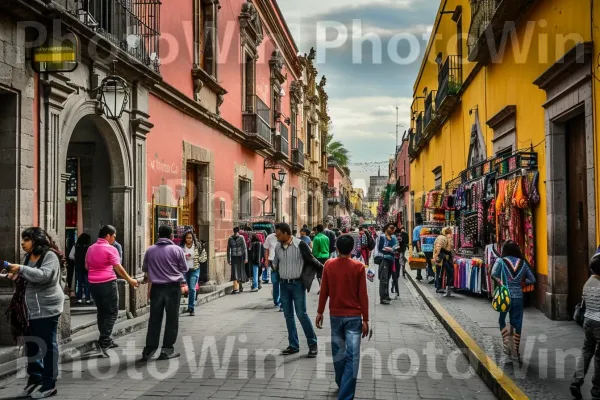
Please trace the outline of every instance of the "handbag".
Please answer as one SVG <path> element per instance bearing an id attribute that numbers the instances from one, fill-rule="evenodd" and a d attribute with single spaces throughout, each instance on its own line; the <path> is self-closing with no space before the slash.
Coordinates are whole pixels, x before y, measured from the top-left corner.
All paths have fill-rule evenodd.
<path id="1" fill-rule="evenodd" d="M 583 326 L 585 318 L 586 307 L 585 302 L 585 301 L 583 300 L 575 306 L 574 316 L 573 318 L 578 325 Z"/>
<path id="2" fill-rule="evenodd" d="M 502 278 L 501 285 L 496 288 L 494 292 L 492 304 L 493 309 L 498 312 L 507 312 L 510 310 L 511 304 L 510 292 L 505 284 L 507 282 L 505 273 L 504 269 L 504 265 L 502 265 Z"/>
<path id="3" fill-rule="evenodd" d="M 376 255 L 374 258 L 374 262 L 376 265 L 380 265 L 381 264 L 383 260 L 383 256 L 381 255 Z"/>

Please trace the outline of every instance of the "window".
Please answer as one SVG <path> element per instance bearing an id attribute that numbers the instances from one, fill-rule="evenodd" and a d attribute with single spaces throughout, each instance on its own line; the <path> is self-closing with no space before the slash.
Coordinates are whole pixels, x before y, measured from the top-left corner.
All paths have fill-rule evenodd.
<path id="1" fill-rule="evenodd" d="M 435 189 L 441 189 L 442 187 L 442 168 L 443 167 L 439 166 L 432 171 L 434 175 L 435 185 Z"/>
<path id="2" fill-rule="evenodd" d="M 513 151 L 512 146 L 510 146 L 508 147 L 498 151 L 495 156 L 499 158 L 511 155 Z"/>
<path id="3" fill-rule="evenodd" d="M 273 87 L 272 108 L 272 113 L 271 126 L 275 127 L 277 125 L 276 121 L 277 122 L 281 115 L 281 97 L 279 92 L 277 88 Z"/>
<path id="4" fill-rule="evenodd" d="M 295 188 L 292 188 L 292 193 L 290 205 L 291 208 L 290 213 L 290 218 L 292 229 L 297 230 L 298 230 L 297 221 L 297 192 Z"/>
<path id="5" fill-rule="evenodd" d="M 297 118 L 295 108 L 295 104 L 291 104 L 291 119 L 290 117 L 291 124 L 291 140 L 292 146 L 293 148 L 297 148 L 298 143 L 297 142 L 297 128 L 296 126 L 297 122 Z"/>
<path id="6" fill-rule="evenodd" d="M 275 217 L 277 221 L 281 221 L 280 197 L 280 190 L 277 188 L 273 187 L 272 192 L 272 213 Z"/>
<path id="7" fill-rule="evenodd" d="M 212 0 L 194 0 L 193 8 L 194 18 L 194 63 L 212 77 L 216 77 L 216 57 L 217 41 L 216 28 L 217 4 Z"/>
<path id="8" fill-rule="evenodd" d="M 250 180 L 239 178 L 239 194 L 238 192 L 239 200 L 239 219 L 243 220 L 251 216 L 251 182 Z"/>
<path id="9" fill-rule="evenodd" d="M 255 71 L 256 61 L 250 54 L 246 53 L 244 65 L 243 70 L 242 82 L 243 96 L 243 111 L 250 113 L 255 112 L 255 101 L 254 97 L 255 89 Z"/>
<path id="10" fill-rule="evenodd" d="M 312 125 L 309 121 L 307 124 L 306 151 L 309 156 L 312 154 Z"/>

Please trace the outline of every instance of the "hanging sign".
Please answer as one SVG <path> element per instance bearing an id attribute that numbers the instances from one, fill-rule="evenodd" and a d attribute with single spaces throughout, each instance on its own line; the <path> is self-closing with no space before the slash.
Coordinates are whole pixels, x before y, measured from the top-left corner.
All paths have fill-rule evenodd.
<path id="1" fill-rule="evenodd" d="M 78 66 L 80 52 L 78 38 L 73 34 L 68 34 L 60 39 L 49 38 L 44 45 L 32 49 L 32 66 L 34 70 L 39 73 L 48 72 L 73 72 Z"/>

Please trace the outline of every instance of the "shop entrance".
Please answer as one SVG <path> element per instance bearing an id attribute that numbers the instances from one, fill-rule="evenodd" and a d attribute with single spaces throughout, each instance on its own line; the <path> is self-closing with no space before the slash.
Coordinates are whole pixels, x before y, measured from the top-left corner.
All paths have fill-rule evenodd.
<path id="1" fill-rule="evenodd" d="M 209 171 L 208 164 L 203 164 L 188 162 L 186 166 L 186 194 L 183 206 L 183 216 L 182 221 L 184 225 L 188 225 L 193 227 L 198 240 L 208 243 L 209 241 L 210 216 L 209 209 Z M 201 268 L 199 282 L 209 282 L 209 272 L 207 268 Z M 209 245 L 207 251 L 209 259 L 211 257 Z"/>
<path id="2" fill-rule="evenodd" d="M 566 122 L 566 161 L 567 169 L 566 173 L 567 185 L 567 235 L 568 273 L 568 309 L 569 315 L 573 315 L 575 305 L 581 301 L 583 287 L 589 276 L 588 269 L 589 252 L 588 245 L 588 208 L 587 199 L 588 191 L 587 185 L 585 116 L 582 114 Z"/>
<path id="3" fill-rule="evenodd" d="M 78 238 L 84 233 L 90 236 L 92 244 L 97 239 L 99 229 L 104 225 L 108 224 L 115 225 L 113 218 L 113 202 L 111 190 L 111 162 L 106 144 L 92 117 L 84 117 L 77 123 L 70 140 L 67 152 L 66 172 L 70 175 L 65 185 L 65 250 L 70 253 Z M 68 277 L 68 284 L 71 289 L 72 297 L 77 286 L 74 262 L 70 261 Z M 85 310 L 73 298 L 73 305 L 78 306 L 71 309 L 73 315 L 85 314 Z M 95 309 L 92 305 L 92 309 L 87 311 L 95 313 Z"/>

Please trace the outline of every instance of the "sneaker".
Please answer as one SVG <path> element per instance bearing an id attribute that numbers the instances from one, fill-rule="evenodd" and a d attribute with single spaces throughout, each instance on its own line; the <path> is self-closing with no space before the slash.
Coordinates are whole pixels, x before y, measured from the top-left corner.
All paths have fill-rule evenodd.
<path id="1" fill-rule="evenodd" d="M 142 358 L 141 356 L 140 362 L 148 362 L 152 357 L 155 353 L 155 351 L 150 352 L 152 353 L 142 353 Z"/>
<path id="2" fill-rule="evenodd" d="M 26 387 L 15 397 L 17 398 L 29 398 L 34 391 L 41 385 L 41 382 L 35 382 L 33 383 L 28 383 Z"/>
<path id="3" fill-rule="evenodd" d="M 284 311 L 282 307 L 280 307 L 279 310 L 279 312 L 283 312 Z"/>
<path id="4" fill-rule="evenodd" d="M 195 311 L 194 310 L 190 310 L 189 312 L 189 316 L 192 317 L 196 316 L 195 315 Z"/>
<path id="5" fill-rule="evenodd" d="M 428 282 L 428 284 L 433 284 L 435 282 L 435 278 L 430 278 Z"/>
<path id="6" fill-rule="evenodd" d="M 318 345 L 313 345 L 309 346 L 309 351 L 307 355 L 307 358 L 316 358 L 318 354 Z"/>
<path id="7" fill-rule="evenodd" d="M 447 290 L 445 292 L 443 296 L 446 297 L 451 297 L 452 293 L 452 292 L 451 288 L 447 288 Z"/>
<path id="8" fill-rule="evenodd" d="M 263 284 L 267 284 L 270 282 L 267 280 L 263 280 L 262 282 Z"/>
<path id="9" fill-rule="evenodd" d="M 574 399 L 581 400 L 583 397 L 581 391 L 581 387 L 577 385 L 573 384 L 571 384 L 570 387 L 570 392 Z"/>
<path id="10" fill-rule="evenodd" d="M 79 305 L 83 304 L 83 302 L 81 299 L 77 300 L 76 304 L 77 303 Z"/>
<path id="11" fill-rule="evenodd" d="M 117 348 L 120 346 L 114 342 L 112 342 L 107 348 L 110 349 Z"/>
<path id="12" fill-rule="evenodd" d="M 424 279 L 421 277 L 416 277 L 416 280 L 421 281 Z"/>
<path id="13" fill-rule="evenodd" d="M 234 290 L 230 293 L 233 294 L 237 294 L 240 292 L 238 290 Z"/>
<path id="14" fill-rule="evenodd" d="M 252 287 L 251 292 L 258 292 L 258 289 L 257 288 L 253 288 Z"/>
<path id="15" fill-rule="evenodd" d="M 380 304 L 385 305 L 390 305 L 390 301 L 388 300 L 382 300 L 381 299 Z"/>
<path id="16" fill-rule="evenodd" d="M 180 357 L 180 353 L 176 352 L 169 353 L 161 352 L 161 353 L 158 358 L 158 360 L 166 360 Z"/>
<path id="17" fill-rule="evenodd" d="M 87 300 L 86 303 L 88 305 L 92 305 L 93 303 L 93 301 L 91 300 Z"/>
<path id="18" fill-rule="evenodd" d="M 287 347 L 287 348 L 282 351 L 281 350 L 281 355 L 285 355 L 283 356 L 299 353 L 299 349 L 295 349 L 291 347 Z"/>
<path id="19" fill-rule="evenodd" d="M 57 390 L 56 388 L 52 388 L 52 389 L 45 390 L 41 389 L 38 391 L 31 394 L 31 399 L 41 399 L 51 397 L 56 395 L 57 394 Z"/>

